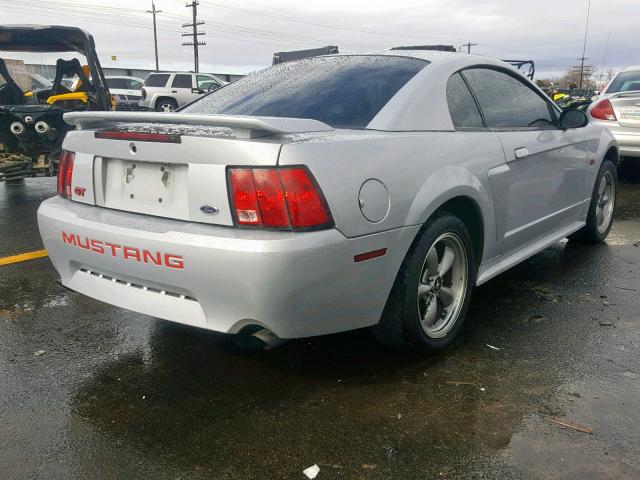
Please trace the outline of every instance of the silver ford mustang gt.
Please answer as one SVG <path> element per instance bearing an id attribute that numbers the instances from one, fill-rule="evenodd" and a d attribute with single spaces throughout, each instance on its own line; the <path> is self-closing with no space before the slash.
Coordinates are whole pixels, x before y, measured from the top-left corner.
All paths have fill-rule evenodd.
<path id="1" fill-rule="evenodd" d="M 447 347 L 461 330 L 473 288 L 565 237 L 592 243 L 602 242 L 610 231 L 616 197 L 617 143 L 606 129 L 590 124 L 582 111 L 561 112 L 537 87 L 504 62 L 477 56 L 434 52 L 395 51 L 378 54 L 318 57 L 268 68 L 218 90 L 172 114 L 100 112 L 66 114 L 66 121 L 79 127 L 66 137 L 58 182 L 58 196 L 43 202 L 38 213 L 39 228 L 49 255 L 65 286 L 101 301 L 168 320 L 228 333 L 248 333 L 270 341 L 325 334 L 370 326 L 381 341 L 408 350 L 430 354 Z"/>

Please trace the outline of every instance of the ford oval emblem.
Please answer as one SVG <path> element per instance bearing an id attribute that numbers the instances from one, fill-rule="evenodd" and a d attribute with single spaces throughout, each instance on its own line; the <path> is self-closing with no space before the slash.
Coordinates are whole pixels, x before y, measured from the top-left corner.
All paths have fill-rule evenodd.
<path id="1" fill-rule="evenodd" d="M 219 213 L 219 209 L 217 207 L 209 205 L 204 205 L 200 207 L 201 212 L 207 215 L 216 215 Z"/>

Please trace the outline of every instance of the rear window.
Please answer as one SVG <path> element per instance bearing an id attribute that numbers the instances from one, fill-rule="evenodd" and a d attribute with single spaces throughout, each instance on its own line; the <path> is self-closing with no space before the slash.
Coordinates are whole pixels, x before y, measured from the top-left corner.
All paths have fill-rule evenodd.
<path id="1" fill-rule="evenodd" d="M 145 81 L 145 86 L 152 87 L 164 87 L 169 79 L 170 74 L 150 74 Z"/>
<path id="2" fill-rule="evenodd" d="M 429 62 L 420 59 L 404 57 L 362 55 L 364 56 L 335 56 L 317 57 L 278 65 L 245 77 L 214 92 L 193 103 L 182 110 L 187 113 L 230 114 L 316 119 L 334 127 L 364 128 L 396 93 Z"/>
<path id="3" fill-rule="evenodd" d="M 632 91 L 640 91 L 640 70 L 635 71 L 620 72 L 614 79 L 609 87 L 606 91 L 608 93 L 612 93 Z"/>

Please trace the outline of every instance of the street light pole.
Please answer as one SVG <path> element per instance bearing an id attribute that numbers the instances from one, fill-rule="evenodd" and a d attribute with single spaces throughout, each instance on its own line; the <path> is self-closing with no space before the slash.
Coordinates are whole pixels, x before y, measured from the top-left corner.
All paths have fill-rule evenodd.
<path id="1" fill-rule="evenodd" d="M 591 0 L 588 0 L 588 5 L 586 22 L 583 47 L 582 55 L 580 59 L 581 60 L 580 77 L 580 84 L 579 88 L 582 89 L 583 85 L 584 71 L 584 65 L 587 39 L 589 23 L 590 12 Z"/>
<path id="2" fill-rule="evenodd" d="M 152 10 L 147 11 L 147 13 L 151 13 L 153 17 L 153 27 L 154 37 L 155 59 L 155 71 L 159 71 L 158 47 L 157 38 L 156 15 L 156 14 L 162 12 L 162 10 L 156 10 L 155 4 L 153 0 L 152 1 Z"/>

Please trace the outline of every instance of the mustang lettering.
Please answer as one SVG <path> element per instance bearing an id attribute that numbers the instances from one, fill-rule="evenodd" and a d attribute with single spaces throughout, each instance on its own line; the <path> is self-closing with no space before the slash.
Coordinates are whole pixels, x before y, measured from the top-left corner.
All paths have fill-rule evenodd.
<path id="1" fill-rule="evenodd" d="M 133 260 L 138 262 L 171 268 L 180 270 L 184 269 L 184 262 L 182 256 L 172 254 L 164 253 L 158 251 L 152 252 L 145 249 L 139 249 L 135 247 L 123 246 L 116 244 L 74 234 L 71 234 L 61 231 L 63 243 L 101 255 L 109 254 L 113 257 L 120 257 L 126 260 Z"/>

